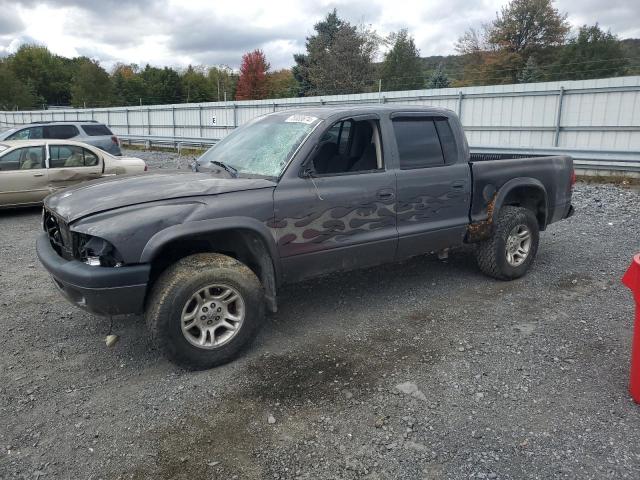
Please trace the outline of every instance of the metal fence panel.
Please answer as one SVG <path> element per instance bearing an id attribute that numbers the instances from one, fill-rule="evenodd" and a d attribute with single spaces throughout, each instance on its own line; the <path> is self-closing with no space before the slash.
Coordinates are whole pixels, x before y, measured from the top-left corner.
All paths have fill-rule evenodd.
<path id="1" fill-rule="evenodd" d="M 115 133 L 130 138 L 154 137 L 175 140 L 200 138 L 211 140 L 223 138 L 235 128 L 261 115 L 283 110 L 310 106 L 384 103 L 439 106 L 456 111 L 459 115 L 467 133 L 470 144 L 479 147 L 497 145 L 506 148 L 549 148 L 613 150 L 640 152 L 640 76 L 559 82 L 403 91 L 248 101 L 195 103 L 189 104 L 35 111 L 0 111 L 0 124 L 7 126 L 20 125 L 36 121 L 69 120 L 94 120 L 110 125 Z"/>

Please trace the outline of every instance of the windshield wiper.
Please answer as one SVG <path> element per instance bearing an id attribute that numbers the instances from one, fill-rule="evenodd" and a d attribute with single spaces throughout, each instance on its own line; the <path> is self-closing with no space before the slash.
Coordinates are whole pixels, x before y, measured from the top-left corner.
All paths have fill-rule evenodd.
<path id="1" fill-rule="evenodd" d="M 210 161 L 210 163 L 220 167 L 229 173 L 232 177 L 237 178 L 238 176 L 238 172 L 235 168 L 220 161 Z"/>

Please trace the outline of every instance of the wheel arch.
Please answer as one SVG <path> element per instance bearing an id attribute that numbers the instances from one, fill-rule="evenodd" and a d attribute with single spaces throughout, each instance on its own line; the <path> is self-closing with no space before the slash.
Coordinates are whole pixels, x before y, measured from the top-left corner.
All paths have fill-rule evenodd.
<path id="1" fill-rule="evenodd" d="M 497 214 L 503 206 L 509 205 L 526 208 L 532 211 L 537 218 L 539 227 L 541 231 L 545 230 L 548 220 L 548 199 L 546 190 L 542 182 L 534 178 L 515 178 L 504 184 L 498 191 L 494 206 L 493 215 Z"/>
<path id="2" fill-rule="evenodd" d="M 519 206 L 530 209 L 537 218 L 540 231 L 545 230 L 548 220 L 548 202 L 546 189 L 540 181 L 534 178 L 526 177 L 518 177 L 508 181 L 498 189 L 493 185 L 489 184 L 485 186 L 482 192 L 482 197 L 486 204 L 483 208 L 484 215 L 479 219 L 480 215 L 472 217 L 472 221 L 468 227 L 465 239 L 466 243 L 473 243 L 484 240 L 492 235 L 494 221 L 503 206 Z"/>
<path id="3" fill-rule="evenodd" d="M 258 220 L 240 217 L 225 218 L 192 222 L 172 226 L 157 233 L 149 240 L 143 250 L 140 263 L 151 263 L 150 287 L 166 268 L 180 259 L 196 253 L 221 253 L 237 259 L 249 267 L 258 277 L 262 283 L 268 308 L 274 313 L 277 309 L 277 289 L 281 278 L 276 246 L 268 228 Z"/>

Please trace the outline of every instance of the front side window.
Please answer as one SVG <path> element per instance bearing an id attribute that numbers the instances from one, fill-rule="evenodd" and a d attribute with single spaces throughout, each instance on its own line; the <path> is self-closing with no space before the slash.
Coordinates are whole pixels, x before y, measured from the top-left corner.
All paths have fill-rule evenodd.
<path id="1" fill-rule="evenodd" d="M 0 171 L 31 170 L 44 168 L 44 161 L 45 157 L 44 152 L 44 146 L 40 147 L 31 147 L 19 148 L 11 151 L 0 157 Z"/>
<path id="2" fill-rule="evenodd" d="M 379 170 L 383 169 L 382 146 L 380 136 L 379 124 L 377 120 L 361 120 L 357 121 L 349 119 L 337 122 L 329 128 L 321 138 L 315 155 L 313 159 L 313 165 L 316 173 L 322 175 L 330 175 L 346 173 Z"/>
<path id="3" fill-rule="evenodd" d="M 50 168 L 60 168 L 79 167 L 94 166 L 98 165 L 99 159 L 94 153 L 80 146 L 68 145 L 50 145 Z"/>
<path id="4" fill-rule="evenodd" d="M 393 126 L 400 159 L 400 169 L 411 169 L 431 167 L 444 165 L 444 158 L 435 124 L 433 118 L 421 117 L 393 118 Z"/>
<path id="5" fill-rule="evenodd" d="M 72 138 L 78 135 L 79 133 L 78 129 L 72 125 L 52 125 L 45 127 L 45 138 L 54 139 L 67 139 Z"/>
<path id="6" fill-rule="evenodd" d="M 239 175 L 278 177 L 282 174 L 292 155 L 305 139 L 321 121 L 316 117 L 300 114 L 283 113 L 270 115 L 256 119 L 237 129 L 201 156 L 197 161 L 197 165 L 207 168 L 213 162 L 220 162 L 236 170 Z"/>
<path id="7" fill-rule="evenodd" d="M 42 127 L 29 127 L 31 128 L 26 128 L 18 131 L 6 139 L 11 140 L 19 140 L 38 139 L 42 139 L 43 135 L 43 131 Z"/>

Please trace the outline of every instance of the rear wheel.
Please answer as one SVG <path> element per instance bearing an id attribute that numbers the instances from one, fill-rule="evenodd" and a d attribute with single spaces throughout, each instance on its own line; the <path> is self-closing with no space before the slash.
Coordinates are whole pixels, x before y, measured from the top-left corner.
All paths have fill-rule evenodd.
<path id="1" fill-rule="evenodd" d="M 531 211 L 525 208 L 505 206 L 500 211 L 494 225 L 494 231 L 492 236 L 478 245 L 476 256 L 479 267 L 484 273 L 497 279 L 506 280 L 518 278 L 525 274 L 535 259 L 539 241 L 539 229 L 537 219 Z"/>
<path id="2" fill-rule="evenodd" d="M 182 259 L 162 273 L 154 286 L 148 301 L 145 316 L 154 343 L 173 362 L 185 367 L 195 369 L 210 368 L 232 360 L 255 336 L 264 316 L 264 299 L 262 287 L 257 277 L 247 266 L 228 256 L 217 254 L 197 254 Z"/>

